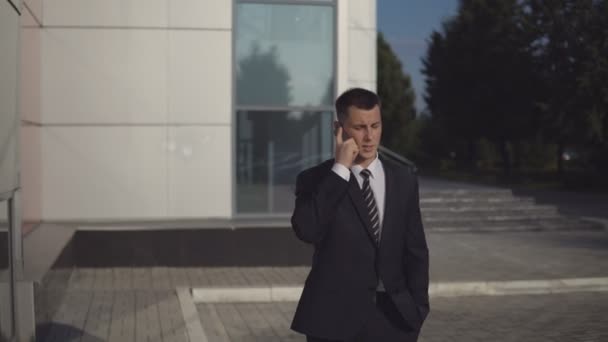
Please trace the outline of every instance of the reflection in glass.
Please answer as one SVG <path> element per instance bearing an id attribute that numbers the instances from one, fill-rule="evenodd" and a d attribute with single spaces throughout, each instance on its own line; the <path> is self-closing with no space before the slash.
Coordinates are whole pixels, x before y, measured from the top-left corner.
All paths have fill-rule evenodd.
<path id="1" fill-rule="evenodd" d="M 334 26 L 333 7 L 329 6 L 289 4 L 285 5 L 244 3 L 238 5 L 237 12 L 236 58 L 237 76 L 237 104 L 241 106 L 246 105 L 269 106 L 319 106 L 332 104 L 333 96 Z"/>
<path id="2" fill-rule="evenodd" d="M 332 112 L 276 112 L 238 111 L 237 116 L 237 213 L 286 213 L 292 211 L 294 202 L 294 186 L 296 177 L 299 172 L 330 158 L 333 140 L 331 128 Z"/>

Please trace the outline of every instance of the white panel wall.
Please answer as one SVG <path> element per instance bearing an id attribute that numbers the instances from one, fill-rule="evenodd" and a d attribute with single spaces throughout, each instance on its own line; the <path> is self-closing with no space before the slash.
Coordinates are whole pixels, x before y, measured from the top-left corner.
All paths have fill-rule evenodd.
<path id="1" fill-rule="evenodd" d="M 231 31 L 171 30 L 169 36 L 169 122 L 180 123 L 193 123 L 230 124 L 232 115 L 231 110 L 231 70 L 232 66 L 231 45 Z"/>
<path id="2" fill-rule="evenodd" d="M 41 128 L 36 126 L 22 125 L 20 133 L 20 160 L 22 196 L 22 215 L 24 223 L 27 224 L 40 221 L 42 217 L 41 196 L 41 147 L 40 140 Z"/>
<path id="3" fill-rule="evenodd" d="M 225 217 L 231 215 L 232 178 L 225 165 L 231 165 L 231 129 L 228 125 L 223 127 L 175 127 L 170 129 L 169 164 L 169 216 L 182 218 L 201 217 Z M 184 183 L 184 179 L 190 180 Z"/>
<path id="4" fill-rule="evenodd" d="M 37 126 L 41 121 L 40 113 L 41 101 L 41 61 L 40 57 L 41 51 L 41 46 L 39 21 L 41 17 L 42 5 L 41 0 L 25 0 L 20 19 L 21 30 L 20 35 L 21 54 L 20 59 L 20 86 L 19 90 L 21 127 L 20 132 L 20 176 L 22 192 L 22 215 L 24 223 L 24 233 L 28 228 L 28 226 L 40 221 L 42 217 L 41 198 L 41 166 L 40 136 L 41 128 Z"/>
<path id="5" fill-rule="evenodd" d="M 231 36 L 232 0 L 190 0 L 48 0 L 44 2 L 43 32 L 41 36 L 42 74 L 41 78 L 42 212 L 45 220 L 125 220 L 226 217 L 231 215 L 231 143 Z"/>
<path id="6" fill-rule="evenodd" d="M 349 0 L 348 9 L 348 50 L 348 87 L 363 87 L 375 91 L 376 89 L 376 42 L 377 38 L 376 19 L 376 0 Z"/>
<path id="7" fill-rule="evenodd" d="M 0 49 L 1 53 L 0 64 L 0 194 L 10 192 L 16 189 L 18 185 L 17 146 L 17 128 L 18 116 L 17 109 L 18 74 L 17 74 L 19 50 L 18 40 L 19 32 L 19 15 L 7 1 L 0 1 Z"/>
<path id="8" fill-rule="evenodd" d="M 101 26 L 118 27 L 167 27 L 167 0 L 44 0 L 44 17 L 43 22 L 44 26 L 74 26 L 97 27 Z"/>
<path id="9" fill-rule="evenodd" d="M 232 4 L 233 0 L 167 0 L 169 3 L 169 26 L 174 27 L 200 28 L 223 29 L 230 29 L 232 26 Z"/>
<path id="10" fill-rule="evenodd" d="M 21 50 L 19 75 L 20 73 L 20 105 L 21 119 L 39 123 L 40 119 L 40 74 L 41 70 L 40 51 L 40 29 L 35 27 L 30 27 L 24 28 L 22 25 L 20 40 Z M 21 19 L 29 16 L 24 14 Z"/>
<path id="11" fill-rule="evenodd" d="M 166 138 L 166 128 L 162 127 L 46 127 L 42 132 L 42 162 L 44 166 L 42 181 L 43 217 L 48 220 L 83 219 L 118 219 L 165 218 L 167 211 L 167 154 L 164 145 Z"/>
<path id="12" fill-rule="evenodd" d="M 160 30 L 75 29 L 42 29 L 42 74 L 43 104 L 42 122 L 46 124 L 51 123 L 165 123 L 167 118 L 167 33 Z"/>
<path id="13" fill-rule="evenodd" d="M 37 23 L 41 23 L 43 15 L 43 0 L 22 0 L 22 16 L 27 15 L 31 16 L 31 18 L 28 18 L 28 21 L 31 20 Z"/>
<path id="14" fill-rule="evenodd" d="M 232 0 L 86 0 L 45 0 L 44 9 L 44 26 L 72 26 L 148 27 L 164 28 L 168 27 L 189 28 L 230 29 L 232 20 Z"/>
<path id="15" fill-rule="evenodd" d="M 348 73 L 349 67 L 348 63 L 349 47 L 349 0 L 337 0 L 337 47 L 336 51 L 337 55 L 337 94 L 340 94 L 345 91 L 350 87 L 349 82 L 349 77 Z"/>

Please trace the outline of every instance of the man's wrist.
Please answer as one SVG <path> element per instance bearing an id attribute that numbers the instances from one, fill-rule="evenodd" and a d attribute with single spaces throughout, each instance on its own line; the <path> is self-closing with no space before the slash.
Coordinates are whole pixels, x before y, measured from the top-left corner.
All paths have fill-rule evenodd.
<path id="1" fill-rule="evenodd" d="M 342 164 L 337 162 L 335 162 L 332 168 L 332 171 L 348 182 L 350 179 L 350 172 L 349 168 Z"/>

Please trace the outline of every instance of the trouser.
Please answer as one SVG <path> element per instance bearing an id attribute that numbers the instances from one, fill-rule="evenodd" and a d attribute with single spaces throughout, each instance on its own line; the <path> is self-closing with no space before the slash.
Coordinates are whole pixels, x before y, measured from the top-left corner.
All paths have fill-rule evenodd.
<path id="1" fill-rule="evenodd" d="M 357 333 L 354 338 L 344 341 L 329 340 L 317 338 L 312 336 L 307 336 L 307 342 L 416 342 L 418 337 L 419 331 L 413 331 L 408 329 L 401 315 L 389 295 L 385 292 L 377 292 L 375 297 L 376 311 L 370 314 L 361 331 Z"/>

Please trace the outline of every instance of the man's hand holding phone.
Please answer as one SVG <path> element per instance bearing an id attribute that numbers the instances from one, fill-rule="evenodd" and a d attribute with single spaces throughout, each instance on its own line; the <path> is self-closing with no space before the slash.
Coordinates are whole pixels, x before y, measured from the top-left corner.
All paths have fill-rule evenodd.
<path id="1" fill-rule="evenodd" d="M 335 143 L 335 159 L 336 163 L 342 164 L 348 168 L 350 168 L 352 165 L 359 152 L 359 149 L 354 139 L 343 136 L 343 127 L 339 125 L 336 130 Z"/>

